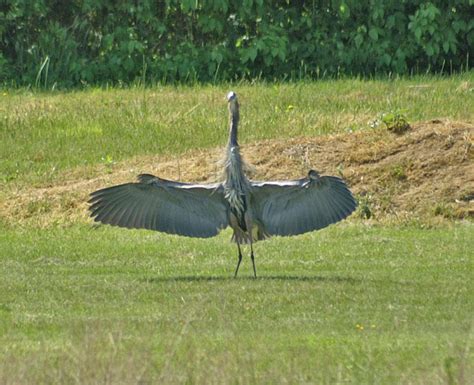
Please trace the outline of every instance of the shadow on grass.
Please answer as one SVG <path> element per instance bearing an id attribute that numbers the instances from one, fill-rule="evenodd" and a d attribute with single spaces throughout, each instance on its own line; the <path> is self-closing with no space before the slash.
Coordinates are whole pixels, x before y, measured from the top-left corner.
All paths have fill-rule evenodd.
<path id="1" fill-rule="evenodd" d="M 325 276 L 295 276 L 281 275 L 259 276 L 256 279 L 250 276 L 244 276 L 235 278 L 230 275 L 228 276 L 181 276 L 159 277 L 154 277 L 143 279 L 143 281 L 150 283 L 173 282 L 195 282 L 218 281 L 226 281 L 230 282 L 239 281 L 296 281 L 327 282 L 333 282 L 356 283 L 362 282 L 362 280 L 353 277 Z"/>

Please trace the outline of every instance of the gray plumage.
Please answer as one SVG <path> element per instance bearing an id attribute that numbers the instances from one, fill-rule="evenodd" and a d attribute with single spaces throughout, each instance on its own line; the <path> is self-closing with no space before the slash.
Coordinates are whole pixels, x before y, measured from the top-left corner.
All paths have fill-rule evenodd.
<path id="1" fill-rule="evenodd" d="M 306 177 L 299 180 L 258 182 L 249 180 L 245 174 L 246 168 L 241 156 L 237 138 L 238 123 L 240 118 L 237 97 L 233 91 L 227 95 L 230 115 L 230 133 L 224 161 L 224 179 L 223 183 L 207 184 L 196 184 L 171 181 L 147 174 L 139 175 L 137 183 L 129 183 L 106 188 L 91 193 L 90 212 L 95 221 L 116 226 L 131 228 L 142 228 L 186 236 L 205 238 L 217 235 L 219 231 L 229 226 L 234 230 L 233 239 L 238 245 L 238 263 L 235 272 L 236 277 L 242 258 L 240 243 L 250 243 L 253 268 L 255 277 L 256 274 L 252 242 L 274 235 L 289 236 L 320 229 L 344 219 L 354 211 L 357 204 L 352 194 L 342 179 L 332 176 L 321 176 L 311 169 Z"/>

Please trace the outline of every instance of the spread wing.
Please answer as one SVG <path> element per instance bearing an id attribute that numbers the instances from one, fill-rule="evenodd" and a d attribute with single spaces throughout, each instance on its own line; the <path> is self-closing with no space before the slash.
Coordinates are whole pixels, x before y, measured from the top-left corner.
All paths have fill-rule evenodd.
<path id="1" fill-rule="evenodd" d="M 91 193 L 90 205 L 89 209 L 95 221 L 116 226 L 131 228 L 143 228 L 187 236 L 204 238 L 213 236 L 228 225 L 228 205 L 224 198 L 221 184 L 189 184 L 165 180 L 148 174 L 139 175 L 139 182 L 119 185 L 99 190 Z"/>
<path id="2" fill-rule="evenodd" d="M 321 177 L 314 171 L 310 171 L 308 177 L 299 180 L 276 182 L 252 182 L 252 198 L 256 217 L 260 220 L 267 232 L 272 235 L 286 236 L 299 234 L 314 230 L 320 229 L 344 219 L 355 210 L 357 204 L 352 194 L 342 179 L 332 176 L 325 176 Z"/>

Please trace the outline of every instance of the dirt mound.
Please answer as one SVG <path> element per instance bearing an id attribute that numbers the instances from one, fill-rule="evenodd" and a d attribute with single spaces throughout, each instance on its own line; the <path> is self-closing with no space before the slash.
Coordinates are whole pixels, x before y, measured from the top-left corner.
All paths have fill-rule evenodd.
<path id="1" fill-rule="evenodd" d="M 410 220 L 429 220 L 436 217 L 449 219 L 474 217 L 474 179 L 473 148 L 474 125 L 468 123 L 435 120 L 414 125 L 404 135 L 397 135 L 381 129 L 369 129 L 351 133 L 316 137 L 307 137 L 284 140 L 269 140 L 242 146 L 243 155 L 255 169 L 252 180 L 292 179 L 304 176 L 312 167 L 322 174 L 338 175 L 344 178 L 359 199 L 360 207 L 354 217 L 364 218 Z M 29 188 L 11 189 L 2 194 L 5 198 L 0 208 L 0 214 L 4 222 L 11 223 L 26 222 L 43 227 L 55 223 L 73 223 L 79 221 L 87 221 L 87 205 L 88 193 L 102 187 L 135 180 L 136 175 L 143 172 L 152 173 L 168 179 L 203 182 L 219 180 L 219 160 L 223 152 L 221 148 L 204 151 L 191 151 L 179 157 L 140 157 L 110 166 L 97 166 L 86 175 L 83 169 L 74 170 L 63 176 L 61 183 L 43 188 Z"/>
<path id="2" fill-rule="evenodd" d="M 257 144 L 254 148 L 247 148 L 249 162 L 258 166 L 257 176 L 263 179 L 286 178 L 296 174 L 304 175 L 308 168 L 314 167 L 323 174 L 339 175 L 345 179 L 358 197 L 360 203 L 359 214 L 363 217 L 406 219 L 439 216 L 450 218 L 465 218 L 474 216 L 474 177 L 473 148 L 474 124 L 435 120 L 414 125 L 409 131 L 402 135 L 397 135 L 384 130 L 365 130 L 353 133 L 311 138 L 299 138 L 287 141 L 272 141 Z"/>

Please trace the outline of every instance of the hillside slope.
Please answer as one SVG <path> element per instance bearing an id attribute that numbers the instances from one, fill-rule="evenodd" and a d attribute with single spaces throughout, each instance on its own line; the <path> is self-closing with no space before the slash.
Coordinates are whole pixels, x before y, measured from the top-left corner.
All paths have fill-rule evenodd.
<path id="1" fill-rule="evenodd" d="M 311 167 L 323 174 L 338 175 L 345 179 L 360 201 L 360 207 L 354 217 L 382 220 L 429 220 L 435 218 L 474 218 L 474 175 L 473 150 L 474 124 L 445 120 L 435 120 L 415 124 L 404 135 L 397 135 L 382 129 L 368 129 L 356 132 L 316 137 L 301 137 L 288 140 L 269 140 L 242 146 L 243 155 L 256 170 L 251 178 L 259 180 L 298 178 L 305 175 Z M 193 151 L 174 157 L 141 157 L 110 165 L 100 165 L 91 170 L 75 169 L 62 176 L 61 182 L 45 187 L 9 187 L 3 192 L 0 213 L 3 222 L 8 224 L 27 223 L 41 227 L 56 223 L 70 223 L 87 221 L 87 205 L 88 193 L 102 187 L 134 180 L 136 175 L 143 172 L 155 174 L 165 178 L 199 182 L 214 181 L 219 178 L 219 160 L 223 151 L 219 148 L 204 151 Z"/>

